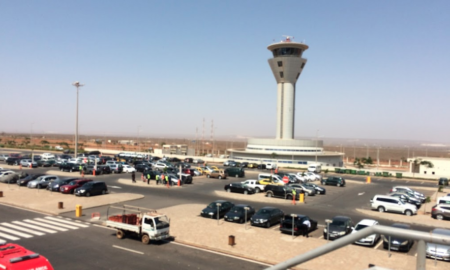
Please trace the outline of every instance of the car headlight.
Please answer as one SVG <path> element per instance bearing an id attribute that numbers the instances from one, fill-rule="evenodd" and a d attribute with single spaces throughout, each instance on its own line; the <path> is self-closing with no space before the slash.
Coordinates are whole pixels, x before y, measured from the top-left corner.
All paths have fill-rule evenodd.
<path id="1" fill-rule="evenodd" d="M 68 190 L 68 187 L 65 187 L 65 190 Z"/>
<path id="2" fill-rule="evenodd" d="M 215 214 L 212 212 L 207 213 L 210 215 L 211 215 Z"/>
<path id="3" fill-rule="evenodd" d="M 408 244 L 408 240 L 407 240 L 403 242 L 402 241 L 401 245 L 407 245 Z"/>
<path id="4" fill-rule="evenodd" d="M 260 219 L 260 222 L 267 222 L 269 220 L 267 219 Z"/>
<path id="5" fill-rule="evenodd" d="M 235 220 L 239 219 L 239 217 L 235 216 L 234 218 Z"/>
<path id="6" fill-rule="evenodd" d="M 224 216 L 225 219 L 229 218 L 227 217 L 229 216 Z"/>
<path id="7" fill-rule="evenodd" d="M 340 232 L 339 231 L 339 235 L 345 235 L 346 232 L 344 231 Z"/>
<path id="8" fill-rule="evenodd" d="M 79 190 L 80 193 L 83 193 L 87 190 Z"/>
<path id="9" fill-rule="evenodd" d="M 59 185 L 55 185 L 52 187 L 57 188 L 59 187 Z"/>

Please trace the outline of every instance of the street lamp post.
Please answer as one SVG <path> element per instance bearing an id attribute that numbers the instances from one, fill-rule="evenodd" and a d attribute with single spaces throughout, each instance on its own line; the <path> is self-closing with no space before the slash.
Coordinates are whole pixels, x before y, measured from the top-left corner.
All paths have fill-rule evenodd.
<path id="1" fill-rule="evenodd" d="M 76 108 L 76 125 L 75 144 L 75 148 L 74 152 L 75 158 L 77 158 L 78 150 L 78 113 L 79 95 L 79 88 L 85 85 L 81 84 L 77 81 L 73 83 L 71 84 L 76 87 L 77 91 Z"/>
<path id="2" fill-rule="evenodd" d="M 295 238 L 294 234 L 294 230 L 295 218 L 298 216 L 295 214 L 291 214 L 292 220 L 292 236 L 293 240 Z"/>
<path id="3" fill-rule="evenodd" d="M 220 214 L 220 206 L 223 204 L 219 203 L 216 203 L 217 207 L 217 223 L 219 226 L 220 222 L 219 224 Z"/>
<path id="4" fill-rule="evenodd" d="M 244 207 L 245 213 L 245 219 L 244 223 L 245 225 L 245 231 L 247 228 L 247 211 L 251 208 L 247 207 Z"/>
<path id="5" fill-rule="evenodd" d="M 329 242 L 329 237 L 330 231 L 329 227 L 331 222 L 333 221 L 329 219 L 326 219 L 325 221 L 327 225 L 327 242 Z"/>

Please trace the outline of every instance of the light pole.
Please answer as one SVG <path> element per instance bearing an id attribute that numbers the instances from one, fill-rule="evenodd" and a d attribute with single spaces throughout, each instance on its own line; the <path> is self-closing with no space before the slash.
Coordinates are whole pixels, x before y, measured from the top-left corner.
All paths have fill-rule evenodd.
<path id="1" fill-rule="evenodd" d="M 217 223 L 219 226 L 220 213 L 220 211 L 219 213 L 220 209 L 221 203 L 216 203 L 217 207 Z"/>
<path id="2" fill-rule="evenodd" d="M 327 242 L 329 242 L 329 237 L 330 231 L 329 227 L 331 222 L 333 221 L 329 219 L 326 219 L 325 221 L 327 225 Z"/>
<path id="3" fill-rule="evenodd" d="M 75 147 L 74 154 L 75 158 L 77 158 L 78 150 L 78 113 L 79 95 L 79 88 L 85 85 L 81 84 L 77 81 L 73 83 L 71 84 L 76 87 L 77 91 L 76 108 L 76 124 L 75 141 Z"/>
<path id="4" fill-rule="evenodd" d="M 31 164 L 33 161 L 33 151 L 34 149 L 32 144 L 32 140 L 33 126 L 34 123 L 31 123 L 30 133 L 30 137 L 31 153 Z"/>
<path id="5" fill-rule="evenodd" d="M 294 234 L 294 230 L 295 220 L 297 216 L 296 214 L 291 214 L 292 220 L 292 236 L 293 240 L 295 238 Z"/>

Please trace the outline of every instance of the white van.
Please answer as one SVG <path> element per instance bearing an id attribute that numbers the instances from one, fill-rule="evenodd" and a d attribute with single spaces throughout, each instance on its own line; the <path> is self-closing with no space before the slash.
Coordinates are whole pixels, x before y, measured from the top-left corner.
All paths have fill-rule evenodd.
<path id="1" fill-rule="evenodd" d="M 55 155 L 50 153 L 43 153 L 41 156 L 42 159 L 46 160 L 51 159 L 55 159 Z"/>
<path id="2" fill-rule="evenodd" d="M 442 197 L 439 197 L 437 200 L 437 204 L 450 204 L 450 196 L 446 196 Z"/>
<path id="3" fill-rule="evenodd" d="M 307 170 L 310 172 L 319 173 L 321 172 L 321 165 L 317 164 L 312 164 L 310 165 L 309 166 Z"/>
<path id="4" fill-rule="evenodd" d="M 278 180 L 282 181 L 282 179 L 279 175 L 266 173 L 260 173 L 258 176 L 258 180 L 266 179 L 270 179 L 272 177 L 273 180 Z"/>

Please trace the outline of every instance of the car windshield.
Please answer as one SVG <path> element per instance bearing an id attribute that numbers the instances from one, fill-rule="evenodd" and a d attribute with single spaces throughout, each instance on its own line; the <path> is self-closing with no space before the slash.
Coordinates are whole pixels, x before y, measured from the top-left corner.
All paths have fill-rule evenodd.
<path id="1" fill-rule="evenodd" d="M 358 224 L 355 228 L 356 231 L 358 231 L 367 227 L 368 227 L 368 225 Z"/>
<path id="2" fill-rule="evenodd" d="M 76 182 L 74 181 L 72 181 L 68 184 L 71 185 L 76 185 Z"/>
<path id="3" fill-rule="evenodd" d="M 167 217 L 166 216 L 162 216 L 160 217 L 155 217 L 154 219 L 157 229 L 161 229 L 169 227 L 169 221 Z"/>
<path id="4" fill-rule="evenodd" d="M 335 226 L 340 227 L 345 227 L 345 221 L 341 220 L 333 220 L 331 224 L 329 224 Z"/>
<path id="5" fill-rule="evenodd" d="M 235 207 L 237 206 L 233 207 L 230 211 L 230 212 L 235 213 L 243 213 L 244 211 L 245 210 L 241 207 Z"/>
<path id="6" fill-rule="evenodd" d="M 267 209 L 260 209 L 258 212 L 258 214 L 270 214 L 271 212 L 271 210 Z"/>
<path id="7" fill-rule="evenodd" d="M 209 208 L 217 208 L 217 206 L 215 202 L 211 203 L 206 207 Z"/>

